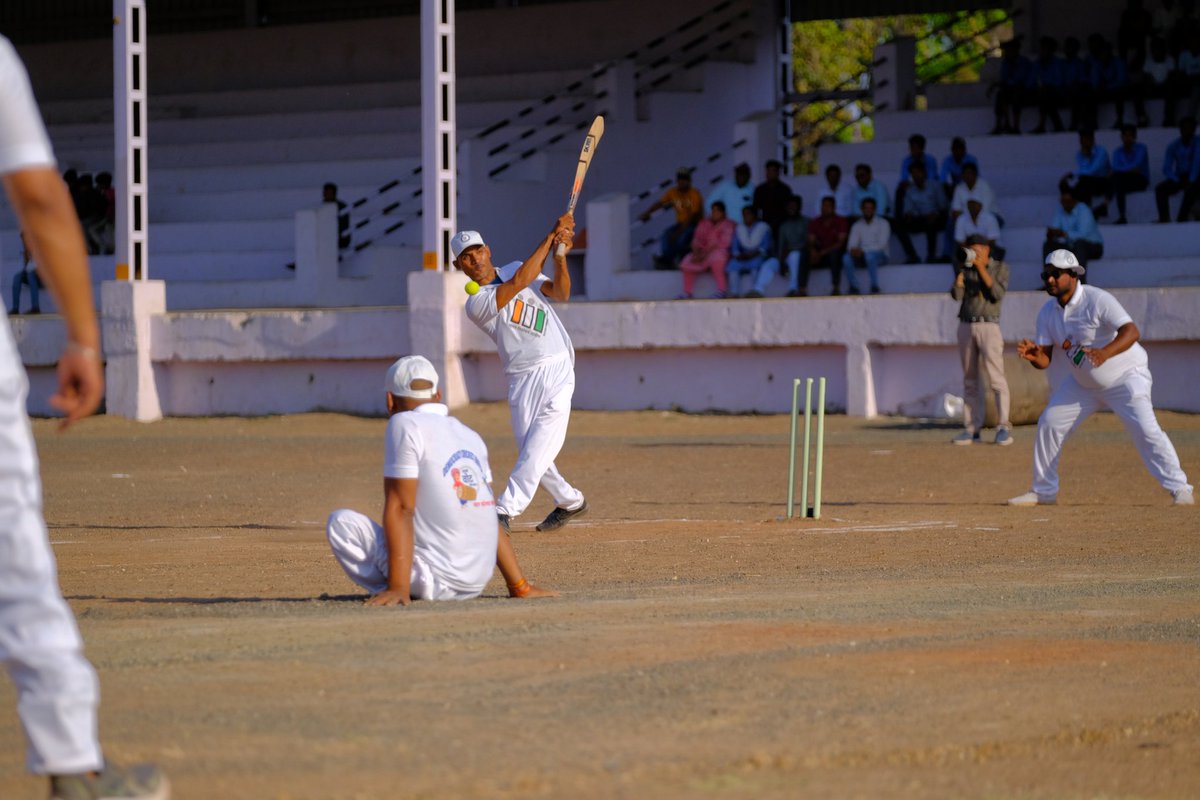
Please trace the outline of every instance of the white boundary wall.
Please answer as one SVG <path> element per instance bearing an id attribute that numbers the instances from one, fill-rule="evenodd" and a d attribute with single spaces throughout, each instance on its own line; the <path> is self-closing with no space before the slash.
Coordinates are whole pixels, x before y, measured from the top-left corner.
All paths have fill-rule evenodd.
<path id="1" fill-rule="evenodd" d="M 613 410 L 653 408 L 777 413 L 789 410 L 791 378 L 823 375 L 829 378 L 829 409 L 867 417 L 918 406 L 946 392 L 960 394 L 961 379 L 956 348 L 956 304 L 947 296 L 896 296 L 679 302 L 591 302 L 565 305 L 560 312 L 578 350 L 576 408 Z M 139 408 L 156 407 L 141 395 L 135 406 L 118 387 L 140 386 L 140 395 L 152 391 L 163 415 L 255 415 L 323 410 L 365 414 L 382 414 L 382 376 L 388 364 L 399 355 L 419 351 L 438 363 L 451 404 L 504 399 L 506 385 L 492 344 L 464 318 L 464 275 L 423 271 L 410 276 L 411 308 L 220 311 L 159 313 L 153 303 L 122 307 L 120 327 L 105 323 L 106 338 L 118 329 L 146 336 L 153 380 L 134 370 L 140 360 L 123 357 L 135 349 L 128 336 L 106 339 L 110 412 L 141 419 Z M 1136 320 L 1150 354 L 1156 407 L 1200 413 L 1193 375 L 1200 353 L 1195 320 L 1200 318 L 1200 287 L 1125 290 L 1113 292 Z M 53 365 L 63 338 L 60 319 L 23 317 L 10 321 L 32 382 L 30 409 L 35 414 L 51 413 L 46 400 L 53 388 Z M 1009 345 L 1033 332 L 1035 315 L 1047 296 L 1036 292 L 1013 292 L 1005 299 L 1002 329 Z"/>

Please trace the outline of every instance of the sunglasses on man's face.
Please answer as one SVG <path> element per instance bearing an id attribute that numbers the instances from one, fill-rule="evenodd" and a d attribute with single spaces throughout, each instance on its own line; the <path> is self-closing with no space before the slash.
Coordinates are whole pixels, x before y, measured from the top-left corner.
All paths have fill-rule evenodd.
<path id="1" fill-rule="evenodd" d="M 1052 278 L 1056 280 L 1060 279 L 1064 275 L 1069 273 L 1069 270 L 1048 268 L 1043 270 L 1041 276 L 1044 281 Z"/>

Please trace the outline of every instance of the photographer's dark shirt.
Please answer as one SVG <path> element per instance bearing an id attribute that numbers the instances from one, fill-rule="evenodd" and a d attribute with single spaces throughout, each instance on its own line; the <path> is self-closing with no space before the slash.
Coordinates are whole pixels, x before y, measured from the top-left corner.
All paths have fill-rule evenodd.
<path id="1" fill-rule="evenodd" d="M 989 290 L 983 283 L 976 268 L 966 268 L 964 272 L 964 284 L 961 289 L 953 283 L 950 292 L 953 298 L 961 301 L 959 319 L 964 322 L 977 322 L 981 321 L 998 322 L 1000 318 L 1000 306 L 1007 289 L 1009 278 L 1009 269 L 1006 263 L 992 259 L 988 265 L 988 271 L 994 281 Z"/>

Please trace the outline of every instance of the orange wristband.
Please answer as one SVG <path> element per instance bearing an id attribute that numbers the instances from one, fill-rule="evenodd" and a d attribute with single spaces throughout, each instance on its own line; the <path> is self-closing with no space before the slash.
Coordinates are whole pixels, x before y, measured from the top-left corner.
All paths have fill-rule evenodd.
<path id="1" fill-rule="evenodd" d="M 510 596 L 519 598 L 527 596 L 531 591 L 530 585 L 526 579 L 523 578 L 515 584 L 509 584 L 508 588 L 510 592 Z"/>

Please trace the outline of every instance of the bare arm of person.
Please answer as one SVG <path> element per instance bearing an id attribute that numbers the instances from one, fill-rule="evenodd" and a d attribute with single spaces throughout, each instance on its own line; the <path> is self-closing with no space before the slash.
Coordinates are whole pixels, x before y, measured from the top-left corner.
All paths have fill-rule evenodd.
<path id="1" fill-rule="evenodd" d="M 1032 363 L 1035 368 L 1042 369 L 1046 369 L 1050 364 L 1053 353 L 1052 347 L 1039 345 L 1028 339 L 1021 339 L 1017 345 L 1017 352 L 1019 357 Z"/>
<path id="2" fill-rule="evenodd" d="M 1117 334 L 1109 344 L 1099 348 L 1084 348 L 1087 357 L 1094 367 L 1099 367 L 1110 358 L 1127 350 L 1140 339 L 1140 332 L 1135 323 L 1127 322 L 1118 329 Z"/>
<path id="3" fill-rule="evenodd" d="M 87 254 L 79 221 L 64 182 L 54 169 L 44 167 L 21 170 L 4 176 L 3 182 L 42 277 L 61 310 L 67 328 L 67 344 L 57 366 L 58 392 L 50 398 L 51 404 L 65 414 L 60 429 L 94 412 L 103 397 L 104 385 L 99 350 L 99 332 L 95 314 Z"/>
<path id="4" fill-rule="evenodd" d="M 559 593 L 538 587 L 530 583 L 525 579 L 518 562 L 508 533 L 500 527 L 498 536 L 497 557 L 497 565 L 507 585 L 510 597 L 526 599 L 545 597 L 556 597 Z"/>
<path id="5" fill-rule="evenodd" d="M 554 278 L 541 283 L 541 293 L 554 301 L 565 302 L 569 300 L 571 292 L 571 282 L 566 255 L 573 247 L 573 231 L 564 228 L 556 234 L 551 250 L 554 266 Z M 558 247 L 559 243 L 566 248 L 560 253 Z"/>
<path id="6" fill-rule="evenodd" d="M 524 261 L 509 280 L 496 288 L 495 301 L 498 309 L 504 308 L 521 291 L 531 285 L 541 272 L 544 263 L 561 230 L 573 231 L 574 223 L 573 215 L 569 213 L 558 218 L 552 231 L 546 235 L 529 258 Z"/>
<path id="7" fill-rule="evenodd" d="M 415 509 L 418 481 L 414 478 L 384 478 L 384 499 L 383 525 L 388 551 L 389 572 L 387 589 L 367 599 L 366 604 L 378 606 L 409 605 L 411 601 L 411 576 L 413 560 L 413 516 Z"/>

